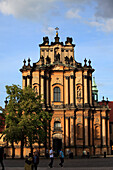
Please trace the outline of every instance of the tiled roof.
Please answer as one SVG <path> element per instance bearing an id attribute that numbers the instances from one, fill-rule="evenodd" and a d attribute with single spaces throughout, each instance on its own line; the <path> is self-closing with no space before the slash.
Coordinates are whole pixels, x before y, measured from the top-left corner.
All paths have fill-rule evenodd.
<path id="1" fill-rule="evenodd" d="M 113 123 L 113 101 L 109 101 L 108 104 L 109 108 L 111 109 L 110 112 L 110 120 L 109 118 L 110 123 Z M 102 105 L 102 102 L 99 102 L 100 105 Z"/>

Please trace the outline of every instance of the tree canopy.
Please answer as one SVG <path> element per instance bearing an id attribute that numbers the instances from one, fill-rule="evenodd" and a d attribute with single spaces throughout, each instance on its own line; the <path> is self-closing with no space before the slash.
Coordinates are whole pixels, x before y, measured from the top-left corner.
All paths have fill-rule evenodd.
<path id="1" fill-rule="evenodd" d="M 17 143 L 23 139 L 25 143 L 26 140 L 27 142 L 27 144 L 31 146 L 33 143 L 41 141 L 39 142 L 44 143 L 45 136 L 47 135 L 47 130 L 44 128 L 48 126 L 48 122 L 50 121 L 52 116 L 50 113 L 43 111 L 42 106 L 41 96 L 37 95 L 33 89 L 29 87 L 27 87 L 23 89 L 18 85 L 13 85 L 11 86 L 6 86 L 6 91 L 8 95 L 7 97 L 8 101 L 8 103 L 5 109 L 6 114 L 5 117 L 5 122 L 6 128 L 4 132 L 4 133 L 6 136 L 6 140 L 12 143 L 15 142 Z"/>

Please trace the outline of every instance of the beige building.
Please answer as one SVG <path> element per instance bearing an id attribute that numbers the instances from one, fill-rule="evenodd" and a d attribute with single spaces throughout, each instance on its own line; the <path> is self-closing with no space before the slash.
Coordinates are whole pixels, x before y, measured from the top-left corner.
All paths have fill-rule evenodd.
<path id="1" fill-rule="evenodd" d="M 20 70 L 22 73 L 22 86 L 23 88 L 29 85 L 39 94 L 42 95 L 42 99 L 44 99 L 43 108 L 49 112 L 53 113 L 52 120 L 50 123 L 49 133 L 49 137 L 47 141 L 47 149 L 52 145 L 56 152 L 62 147 L 66 156 L 69 150 L 73 152 L 74 155 L 82 155 L 84 149 L 92 155 L 102 154 L 106 151 L 108 155 L 110 152 L 110 147 L 109 124 L 109 109 L 108 105 L 99 105 L 95 98 L 95 94 L 94 92 L 92 101 L 92 74 L 94 70 L 91 65 L 91 61 L 84 60 L 84 65 L 76 61 L 74 55 L 74 46 L 72 38 L 67 37 L 65 44 L 62 41 L 61 43 L 58 35 L 58 31 L 56 31 L 55 41 L 50 44 L 48 37 L 43 37 L 43 43 L 39 45 L 40 49 L 40 59 L 37 63 L 33 63 L 33 66 L 30 65 L 30 59 L 28 59 L 28 63 L 26 66 L 26 62 L 24 59 L 24 65 Z"/>

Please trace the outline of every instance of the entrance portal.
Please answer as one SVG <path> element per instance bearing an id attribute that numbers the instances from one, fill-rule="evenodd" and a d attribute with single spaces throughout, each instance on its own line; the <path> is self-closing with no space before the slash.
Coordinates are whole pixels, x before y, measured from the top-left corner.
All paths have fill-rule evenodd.
<path id="1" fill-rule="evenodd" d="M 53 138 L 53 149 L 55 152 L 55 156 L 58 156 L 59 154 L 60 149 L 61 151 L 62 145 L 62 139 L 55 138 L 54 140 Z"/>

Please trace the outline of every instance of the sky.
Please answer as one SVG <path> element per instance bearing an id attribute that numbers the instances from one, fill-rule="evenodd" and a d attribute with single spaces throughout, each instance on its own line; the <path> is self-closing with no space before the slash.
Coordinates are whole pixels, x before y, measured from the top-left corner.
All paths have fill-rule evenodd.
<path id="1" fill-rule="evenodd" d="M 72 37 L 73 41 L 76 45 L 75 50 L 75 60 L 84 64 L 84 59 L 91 60 L 92 62 L 91 64 L 95 71 L 93 74 L 99 91 L 99 100 L 102 100 L 103 96 L 113 102 L 113 0 L 25 0 L 27 1 L 19 0 L 0 0 L 0 106 L 4 107 L 4 101 L 7 96 L 5 86 L 14 84 L 22 86 L 22 76 L 19 70 L 23 65 L 23 60 L 30 58 L 31 60 L 31 65 L 39 60 L 40 54 L 39 44 L 42 43 L 44 36 L 48 36 L 50 42 L 54 41 L 55 33 L 55 27 L 59 27 L 59 31 L 60 41 L 65 41 L 67 37 Z"/>

